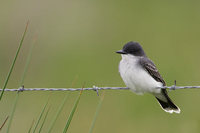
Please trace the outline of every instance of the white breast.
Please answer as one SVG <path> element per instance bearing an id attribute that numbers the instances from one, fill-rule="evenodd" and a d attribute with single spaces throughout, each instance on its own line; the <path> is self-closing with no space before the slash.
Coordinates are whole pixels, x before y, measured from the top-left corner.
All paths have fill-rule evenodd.
<path id="1" fill-rule="evenodd" d="M 157 87 L 161 87 L 162 85 L 162 83 L 160 82 L 158 82 L 151 77 L 148 72 L 143 69 L 138 63 L 138 61 L 140 57 L 138 57 L 131 55 L 122 55 L 122 59 L 120 62 L 119 67 L 119 71 L 122 78 L 127 87 L 131 89 L 133 91 L 138 94 L 142 94 L 146 92 L 151 93 L 160 93 L 160 89 L 155 88 Z"/>

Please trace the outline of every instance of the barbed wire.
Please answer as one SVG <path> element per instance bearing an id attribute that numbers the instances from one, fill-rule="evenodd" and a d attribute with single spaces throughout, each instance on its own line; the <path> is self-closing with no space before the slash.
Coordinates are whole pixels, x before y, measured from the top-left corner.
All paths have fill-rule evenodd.
<path id="1" fill-rule="evenodd" d="M 10 89 L 6 88 L 5 91 L 16 91 L 20 92 L 25 91 L 74 91 L 89 90 L 93 90 L 98 92 L 98 90 L 129 90 L 129 88 L 125 87 L 98 87 L 94 86 L 91 88 L 24 88 L 23 86 L 17 89 L 16 88 Z M 171 85 L 173 86 L 169 86 L 157 87 L 157 89 L 167 89 L 171 90 L 186 89 L 200 89 L 200 86 L 181 86 Z M 3 90 L 1 89 L 0 89 L 1 92 Z"/>

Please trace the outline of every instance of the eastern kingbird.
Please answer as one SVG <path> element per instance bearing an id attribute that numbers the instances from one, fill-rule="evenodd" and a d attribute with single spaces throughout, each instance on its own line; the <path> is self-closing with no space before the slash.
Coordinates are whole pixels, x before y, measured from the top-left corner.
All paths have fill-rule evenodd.
<path id="1" fill-rule="evenodd" d="M 169 97 L 166 89 L 160 89 L 157 87 L 161 87 L 166 85 L 165 81 L 164 81 L 153 62 L 147 57 L 142 47 L 139 43 L 131 41 L 124 45 L 123 49 L 116 52 L 116 53 L 121 54 L 122 58 L 119 65 L 119 71 L 122 78 L 127 87 L 131 90 L 137 94 L 149 93 L 153 95 L 157 100 L 161 106 L 163 110 L 169 113 L 180 113 L 180 111 L 179 107 L 175 105 Z"/>

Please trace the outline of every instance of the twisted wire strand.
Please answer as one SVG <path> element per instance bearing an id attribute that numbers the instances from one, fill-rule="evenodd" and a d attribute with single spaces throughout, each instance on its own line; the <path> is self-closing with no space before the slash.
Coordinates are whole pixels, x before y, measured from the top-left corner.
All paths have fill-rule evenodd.
<path id="1" fill-rule="evenodd" d="M 93 86 L 93 88 L 27 88 L 21 87 L 17 89 L 16 88 L 12 89 L 10 89 L 6 88 L 5 91 L 20 91 L 18 92 L 27 91 L 75 91 L 88 90 L 92 90 L 97 91 L 98 94 L 98 90 L 129 90 L 129 88 L 125 87 L 99 87 Z M 186 89 L 200 89 L 200 86 L 178 86 L 172 85 L 174 86 L 166 86 L 156 88 L 158 89 L 167 89 L 171 90 Z M 1 92 L 3 90 L 1 89 L 0 89 Z"/>

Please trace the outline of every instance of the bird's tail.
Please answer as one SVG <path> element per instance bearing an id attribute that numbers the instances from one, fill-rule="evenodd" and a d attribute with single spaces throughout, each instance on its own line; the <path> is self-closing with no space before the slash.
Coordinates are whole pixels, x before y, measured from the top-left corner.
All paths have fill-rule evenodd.
<path id="1" fill-rule="evenodd" d="M 172 112 L 179 113 L 180 113 L 180 111 L 179 107 L 175 105 L 169 97 L 166 90 L 161 90 L 161 93 L 157 94 L 154 94 L 156 98 L 161 106 L 163 110 L 169 113 L 174 113 Z"/>

